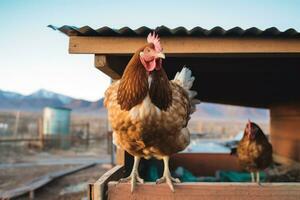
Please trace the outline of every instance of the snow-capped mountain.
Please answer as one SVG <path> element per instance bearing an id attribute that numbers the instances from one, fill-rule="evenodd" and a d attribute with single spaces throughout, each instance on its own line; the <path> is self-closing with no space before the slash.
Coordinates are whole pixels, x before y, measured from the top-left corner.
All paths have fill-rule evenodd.
<path id="1" fill-rule="evenodd" d="M 0 90 L 0 100 L 5 98 L 6 99 L 20 99 L 24 96 L 18 93 L 7 91 Z"/>
<path id="2" fill-rule="evenodd" d="M 13 110 L 30 111 L 41 111 L 44 107 L 48 106 L 59 107 L 64 107 L 72 109 L 74 113 L 75 112 L 79 113 L 103 115 L 106 114 L 106 110 L 103 107 L 103 97 L 97 101 L 93 102 L 81 99 L 77 99 L 61 94 L 42 89 L 41 89 L 27 96 L 12 92 L 0 90 L 0 110 L 4 110 L 9 111 Z M 207 103 L 202 103 L 197 106 L 197 110 L 192 116 L 198 118 L 223 119 L 231 120 L 234 119 L 240 119 L 245 120 L 250 119 L 254 120 L 267 121 L 269 117 L 269 112 L 265 109 L 260 109 L 245 107 L 223 105 L 219 104 Z"/>
<path id="3" fill-rule="evenodd" d="M 25 97 L 28 98 L 37 98 L 52 99 L 56 99 L 60 100 L 63 104 L 67 104 L 71 102 L 74 99 L 70 97 L 65 95 L 60 94 L 43 89 L 41 89 Z"/>
<path id="4" fill-rule="evenodd" d="M 10 111 L 10 110 L 33 111 L 40 111 L 46 106 L 71 108 L 73 111 L 77 112 L 96 113 L 103 109 L 103 99 L 99 99 L 98 101 L 93 102 L 81 99 L 77 99 L 61 94 L 50 91 L 43 89 L 41 89 L 29 95 L 23 95 L 18 93 L 7 91 L 0 90 L 0 110 Z"/>

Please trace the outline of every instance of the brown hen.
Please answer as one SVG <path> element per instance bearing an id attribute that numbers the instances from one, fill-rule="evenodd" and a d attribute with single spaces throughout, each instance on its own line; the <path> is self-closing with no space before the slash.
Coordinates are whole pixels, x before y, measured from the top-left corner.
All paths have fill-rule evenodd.
<path id="1" fill-rule="evenodd" d="M 260 184 L 259 170 L 263 170 L 269 166 L 272 162 L 272 145 L 269 143 L 267 138 L 263 132 L 258 125 L 254 123 L 249 120 L 244 131 L 244 135 L 239 144 L 237 149 L 237 153 L 240 166 L 251 173 L 252 182 L 255 182 L 255 178 L 254 173 L 256 173 L 256 182 Z"/>
<path id="2" fill-rule="evenodd" d="M 190 90 L 194 80 L 189 69 L 185 68 L 177 74 L 174 80 L 169 81 L 167 76 L 162 66 L 162 60 L 164 57 L 158 36 L 150 34 L 147 39 L 148 43 L 136 51 L 126 67 L 121 79 L 113 83 L 107 90 L 105 94 L 104 104 L 108 110 L 109 120 L 113 130 L 114 143 L 118 146 L 134 156 L 134 165 L 130 176 L 122 181 L 131 181 L 131 191 L 133 191 L 137 181 L 143 183 L 138 173 L 138 166 L 141 157 L 148 158 L 155 157 L 164 161 L 164 170 L 163 177 L 157 181 L 157 183 L 166 182 L 174 192 L 173 182 L 179 182 L 179 180 L 171 177 L 168 164 L 169 160 L 169 156 L 182 150 L 189 144 L 190 136 L 189 131 L 186 126 L 190 118 L 190 114 L 195 110 L 195 104 L 199 102 L 195 98 L 196 92 Z"/>

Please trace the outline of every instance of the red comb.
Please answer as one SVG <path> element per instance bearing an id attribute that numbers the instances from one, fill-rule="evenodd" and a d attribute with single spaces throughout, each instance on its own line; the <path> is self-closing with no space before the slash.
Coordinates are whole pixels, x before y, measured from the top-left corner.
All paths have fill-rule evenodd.
<path id="1" fill-rule="evenodd" d="M 147 42 L 149 43 L 153 43 L 154 45 L 154 47 L 157 52 L 161 52 L 162 50 L 161 44 L 160 43 L 160 39 L 158 35 L 153 32 L 154 33 L 149 33 L 149 34 L 147 38 Z"/>
<path id="2" fill-rule="evenodd" d="M 251 131 L 251 122 L 249 118 L 248 120 L 248 126 Z"/>

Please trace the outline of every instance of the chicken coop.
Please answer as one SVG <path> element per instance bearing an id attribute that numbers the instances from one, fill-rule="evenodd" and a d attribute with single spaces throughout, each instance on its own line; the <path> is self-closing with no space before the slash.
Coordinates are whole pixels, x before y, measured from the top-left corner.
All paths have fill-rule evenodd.
<path id="1" fill-rule="evenodd" d="M 162 26 L 155 28 L 155 32 L 159 34 L 166 58 L 163 63 L 164 68 L 169 78 L 173 78 L 175 74 L 185 65 L 189 67 L 196 79 L 192 88 L 198 92 L 197 98 L 204 102 L 208 102 L 270 109 L 270 137 L 276 162 L 283 163 L 299 163 L 300 157 L 300 33 L 293 29 L 281 31 L 274 27 L 263 30 L 256 28 L 243 29 L 236 27 L 228 30 L 218 27 L 208 30 L 198 27 L 188 30 L 183 27 L 172 29 Z M 116 150 L 117 165 L 89 186 L 89 198 L 94 200 L 105 199 L 210 199 L 281 199 L 300 199 L 300 183 L 294 182 L 285 183 L 281 182 L 257 184 L 253 183 L 225 182 L 198 182 L 180 183 L 175 185 L 175 193 L 171 192 L 166 184 L 157 185 L 152 183 L 139 184 L 135 191 L 131 193 L 129 183 L 116 182 L 130 172 L 133 160 L 130 155 L 120 150 Z M 65 34 L 69 37 L 69 54 L 94 54 L 94 65 L 113 80 L 120 79 L 125 68 L 133 53 L 146 42 L 145 37 L 154 30 L 143 26 L 135 30 L 126 27 L 119 29 L 104 27 L 95 30 L 87 26 L 80 28 L 70 26 L 50 27 Z M 183 166 L 197 175 L 210 175 L 219 169 L 228 170 L 239 170 L 237 158 L 229 154 L 208 153 L 178 153 L 171 158 L 170 167 Z"/>

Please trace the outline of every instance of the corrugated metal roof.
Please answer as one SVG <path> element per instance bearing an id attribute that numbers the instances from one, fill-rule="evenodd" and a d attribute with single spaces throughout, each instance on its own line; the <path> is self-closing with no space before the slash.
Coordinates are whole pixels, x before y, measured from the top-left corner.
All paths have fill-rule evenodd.
<path id="1" fill-rule="evenodd" d="M 155 31 L 161 36 L 183 36 L 206 37 L 279 37 L 296 38 L 300 38 L 300 33 L 295 30 L 291 28 L 284 31 L 280 31 L 275 27 L 268 28 L 264 30 L 261 30 L 255 27 L 247 29 L 243 29 L 239 27 L 235 27 L 227 30 L 217 26 L 209 30 L 197 26 L 189 30 L 182 26 L 172 29 L 165 26 L 160 26 L 154 29 L 143 26 L 139 28 L 134 30 L 128 27 L 124 27 L 119 29 L 115 29 L 105 26 L 98 29 L 94 29 L 88 26 L 78 28 L 74 26 L 66 26 L 58 27 L 51 25 L 47 26 L 61 32 L 69 36 L 133 36 L 147 36 L 150 32 Z"/>

